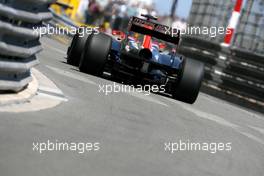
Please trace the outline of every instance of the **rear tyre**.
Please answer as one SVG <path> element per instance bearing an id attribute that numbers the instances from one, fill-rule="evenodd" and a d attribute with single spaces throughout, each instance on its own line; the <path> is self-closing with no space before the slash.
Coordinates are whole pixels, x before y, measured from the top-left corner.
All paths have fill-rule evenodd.
<path id="1" fill-rule="evenodd" d="M 204 67 L 203 63 L 199 62 L 195 60 L 191 59 L 187 58 L 189 59 L 185 59 L 182 72 L 181 77 L 177 85 L 173 89 L 172 95 L 174 99 L 191 104 L 193 104 L 196 100 L 198 96 L 202 81 L 204 74 Z"/>
<path id="2" fill-rule="evenodd" d="M 85 48 L 82 56 L 81 59 L 79 67 L 80 71 L 83 72 L 90 74 L 97 75 L 101 75 L 103 71 L 103 69 L 108 58 L 109 53 L 111 48 L 112 41 L 111 37 L 105 34 L 101 33 L 97 34 L 93 34 L 89 36 L 85 45 Z"/>
<path id="3" fill-rule="evenodd" d="M 72 41 L 71 45 L 68 49 L 67 55 L 68 55 L 67 59 L 67 63 L 71 65 L 78 66 L 80 62 L 81 56 L 85 46 L 85 44 L 89 35 L 84 33 L 84 34 L 82 37 L 79 33 L 75 34 L 75 35 Z"/>

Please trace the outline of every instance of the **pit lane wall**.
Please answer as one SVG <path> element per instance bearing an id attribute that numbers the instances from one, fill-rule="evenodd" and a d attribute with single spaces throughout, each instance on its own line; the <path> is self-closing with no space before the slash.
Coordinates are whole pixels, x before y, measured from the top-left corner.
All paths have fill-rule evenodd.
<path id="1" fill-rule="evenodd" d="M 50 20 L 52 16 L 48 9 L 48 5 L 54 2 L 54 0 L 0 0 L 0 92 L 10 91 L 17 92 L 25 88 L 32 79 L 30 69 L 38 63 L 36 56 L 37 53 L 41 51 L 41 45 L 39 41 L 39 36 L 33 28 L 41 26 L 42 22 Z"/>
<path id="2" fill-rule="evenodd" d="M 185 56 L 204 62 L 206 71 L 204 84 L 213 89 L 222 91 L 228 96 L 234 96 L 262 106 L 264 105 L 264 32 L 264 0 L 259 0 L 253 1 L 249 0 L 244 3 L 240 18 L 230 47 L 222 47 L 221 43 L 223 43 L 225 35 L 218 35 L 215 37 L 210 37 L 203 35 L 184 35 L 178 51 Z M 217 0 L 219 1 L 205 0 L 193 0 L 190 16 L 187 23 L 191 26 L 204 26 L 227 27 L 231 16 L 235 1 Z"/>

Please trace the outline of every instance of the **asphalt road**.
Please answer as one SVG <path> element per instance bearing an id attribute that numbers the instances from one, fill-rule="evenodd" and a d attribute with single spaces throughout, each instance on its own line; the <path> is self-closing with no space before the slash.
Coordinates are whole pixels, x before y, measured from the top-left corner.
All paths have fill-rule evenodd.
<path id="1" fill-rule="evenodd" d="M 36 68 L 53 81 L 62 92 L 67 100 L 55 107 L 48 109 L 34 112 L 14 113 L 0 113 L 0 176 L 7 176 L 71 176 L 75 175 L 86 176 L 185 176 L 264 176 L 264 117 L 259 114 L 247 111 L 234 105 L 201 93 L 195 105 L 189 105 L 158 95 L 145 96 L 139 93 L 115 93 L 107 96 L 99 91 L 99 85 L 114 84 L 110 81 L 81 73 L 75 67 L 65 64 L 65 55 L 67 46 L 48 38 L 42 38 L 44 51 L 39 54 L 40 65 Z M 49 141 L 53 142 L 84 143 L 98 143 L 99 148 L 87 151 L 82 154 L 75 151 L 40 151 L 33 149 L 33 144 Z M 214 153 L 213 148 L 201 150 L 176 150 L 177 145 L 181 142 L 190 143 L 208 144 L 221 143 L 230 145 L 230 150 L 219 150 Z M 169 142 L 174 144 L 169 146 Z"/>

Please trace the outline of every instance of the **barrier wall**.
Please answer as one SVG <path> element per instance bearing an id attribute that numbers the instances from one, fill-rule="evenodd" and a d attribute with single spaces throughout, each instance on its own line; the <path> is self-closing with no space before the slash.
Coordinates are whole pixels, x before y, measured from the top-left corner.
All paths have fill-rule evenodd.
<path id="1" fill-rule="evenodd" d="M 36 56 L 37 53 L 41 51 L 41 45 L 39 41 L 39 36 L 37 32 L 33 30 L 33 27 L 37 27 L 42 25 L 42 22 L 50 20 L 52 16 L 48 9 L 48 5 L 55 0 L 0 0 L 0 91 L 13 91 L 17 92 L 26 87 L 31 80 L 31 76 L 30 69 L 38 63 Z"/>
<path id="2" fill-rule="evenodd" d="M 224 92 L 228 92 L 230 96 L 234 95 L 237 97 L 245 99 L 248 101 L 264 106 L 264 42 L 263 38 L 264 34 L 263 20 L 264 16 L 264 10 L 256 11 L 256 8 L 260 8 L 263 3 L 263 0 L 252 1 L 250 0 L 245 2 L 245 3 L 233 41 L 230 48 L 222 47 L 221 44 L 224 40 L 224 35 L 219 35 L 215 38 L 211 38 L 207 36 L 196 35 L 184 36 L 178 51 L 187 57 L 193 58 L 205 63 L 206 69 L 205 79 L 204 83 L 209 86 Z M 189 20 L 189 24 L 193 26 L 209 26 L 214 25 L 227 27 L 229 19 L 231 15 L 234 1 L 230 1 L 220 0 L 216 1 L 208 0 L 193 0 L 192 8 Z"/>

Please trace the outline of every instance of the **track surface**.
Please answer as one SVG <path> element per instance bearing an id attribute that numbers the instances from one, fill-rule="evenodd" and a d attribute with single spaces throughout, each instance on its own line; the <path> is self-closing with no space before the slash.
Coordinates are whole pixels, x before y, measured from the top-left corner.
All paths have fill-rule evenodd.
<path id="1" fill-rule="evenodd" d="M 52 176 L 56 175 L 67 176 L 77 175 L 82 176 L 86 175 L 99 176 L 170 176 L 174 175 L 199 176 L 259 176 L 264 175 L 264 119 L 262 115 L 247 111 L 223 101 L 204 94 L 200 94 L 197 103 L 192 106 L 157 95 L 145 96 L 141 94 L 117 93 L 106 96 L 98 91 L 98 85 L 113 84 L 110 81 L 81 73 L 74 67 L 65 64 L 65 55 L 67 46 L 48 38 L 42 38 L 44 50 L 39 56 L 41 64 L 36 68 L 51 79 L 64 93 L 68 101 L 54 108 L 37 112 L 13 113 L 0 113 L 0 171 L 2 176 Z M 82 155 L 72 151 L 46 151 L 41 154 L 33 150 L 32 142 L 44 142 L 48 140 L 64 142 L 100 142 L 100 150 L 96 152 L 88 152 Z M 231 142 L 232 151 L 219 151 L 215 154 L 205 151 L 175 151 L 173 154 L 165 150 L 165 142 L 180 142 L 178 140 L 203 143 L 221 142 L 226 143 Z"/>

